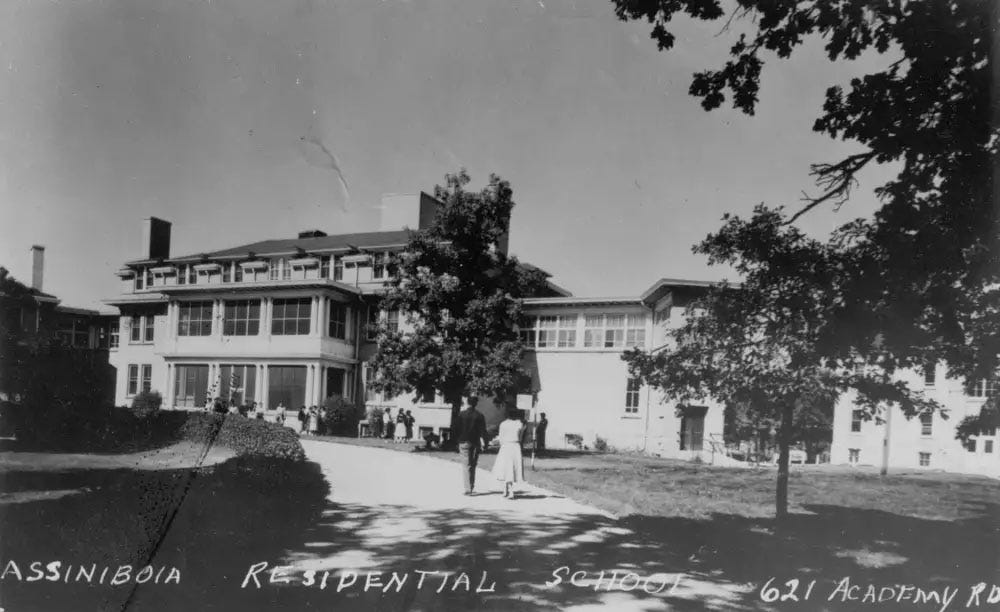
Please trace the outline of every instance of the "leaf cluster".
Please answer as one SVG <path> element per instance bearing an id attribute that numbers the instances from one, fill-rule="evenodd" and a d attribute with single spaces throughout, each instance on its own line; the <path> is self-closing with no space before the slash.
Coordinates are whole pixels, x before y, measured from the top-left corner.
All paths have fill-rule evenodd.
<path id="1" fill-rule="evenodd" d="M 500 397 L 521 384 L 526 375 L 521 366 L 521 347 L 515 327 L 521 318 L 521 298 L 536 294 L 545 287 L 545 274 L 507 255 L 503 248 L 514 203 L 511 185 L 494 174 L 480 192 L 466 189 L 471 179 L 464 170 L 446 176 L 445 184 L 435 187 L 435 196 L 442 204 L 431 227 L 413 233 L 406 248 L 389 263 L 394 278 L 381 301 L 381 307 L 405 312 L 407 325 L 394 332 L 383 321 L 378 330 L 378 350 L 372 362 L 377 376 L 371 388 L 392 395 L 432 389 L 442 394 L 450 404 L 469 394 Z"/>

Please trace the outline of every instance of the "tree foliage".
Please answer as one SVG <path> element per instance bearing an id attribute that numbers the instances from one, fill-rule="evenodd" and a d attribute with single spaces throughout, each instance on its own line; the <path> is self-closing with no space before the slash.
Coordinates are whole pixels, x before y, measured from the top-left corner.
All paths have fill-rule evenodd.
<path id="1" fill-rule="evenodd" d="M 752 115 L 759 100 L 761 73 L 768 55 L 787 58 L 810 37 L 820 38 L 830 61 L 855 59 L 865 52 L 885 57 L 883 69 L 843 84 L 831 84 L 813 131 L 858 144 L 861 150 L 843 159 L 813 164 L 812 172 L 821 192 L 804 198 L 804 206 L 784 222 L 788 223 L 817 206 L 837 206 L 847 199 L 861 169 L 871 164 L 896 162 L 900 173 L 876 190 L 881 206 L 872 219 L 847 222 L 827 244 L 815 244 L 811 250 L 836 249 L 844 273 L 825 307 L 834 309 L 820 343 L 822 351 L 839 355 L 874 350 L 887 368 L 914 367 L 938 358 L 948 363 L 950 374 L 975 379 L 994 375 L 1000 348 L 1000 228 L 994 172 L 998 162 L 998 107 L 991 93 L 995 65 L 989 56 L 1000 9 L 994 0 L 792 0 L 786 1 L 736 0 L 728 17 L 720 0 L 612 0 L 620 20 L 648 20 L 659 49 L 670 49 L 676 40 L 668 28 L 674 17 L 684 15 L 703 20 L 726 20 L 722 31 L 734 38 L 729 60 L 720 68 L 695 73 L 689 90 L 710 111 L 730 99 L 736 109 Z M 739 34 L 733 25 L 747 26 Z"/>
<path id="2" fill-rule="evenodd" d="M 479 191 L 466 190 L 470 178 L 464 170 L 446 176 L 444 185 L 435 187 L 435 197 L 443 202 L 431 227 L 413 233 L 406 248 L 389 263 L 395 276 L 381 302 L 381 308 L 403 312 L 407 325 L 395 331 L 383 320 L 378 327 L 378 350 L 372 362 L 375 374 L 372 389 L 393 396 L 412 391 L 440 393 L 456 413 L 464 396 L 479 395 L 503 398 L 522 384 L 526 375 L 521 365 L 522 346 L 515 330 L 521 316 L 521 298 L 537 294 L 546 287 L 544 272 L 522 265 L 504 252 L 502 245 L 509 230 L 509 219 L 514 203 L 509 183 L 492 174 L 486 187 Z"/>
<path id="3" fill-rule="evenodd" d="M 795 413 L 811 403 L 830 402 L 841 393 L 854 390 L 859 407 L 871 418 L 887 403 L 898 404 L 907 416 L 934 409 L 936 405 L 893 376 L 896 366 L 889 353 L 872 350 L 863 354 L 829 344 L 830 328 L 837 328 L 837 309 L 832 307 L 841 296 L 840 286 L 854 271 L 843 266 L 844 249 L 814 240 L 789 223 L 781 211 L 758 206 L 749 220 L 727 215 L 723 227 L 695 247 L 696 252 L 707 256 L 710 264 L 730 264 L 743 280 L 738 286 L 722 282 L 689 305 L 683 324 L 672 331 L 672 347 L 652 354 L 636 349 L 625 354 L 631 373 L 681 403 L 712 397 L 722 402 L 748 406 L 763 418 L 773 420 L 778 427 L 779 468 L 776 507 L 779 518 L 787 514 L 788 450 L 794 438 Z"/>

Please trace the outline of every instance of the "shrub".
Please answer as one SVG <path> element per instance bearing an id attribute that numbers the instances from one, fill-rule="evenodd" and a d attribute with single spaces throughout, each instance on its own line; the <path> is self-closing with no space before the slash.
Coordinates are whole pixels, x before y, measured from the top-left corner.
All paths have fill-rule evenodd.
<path id="1" fill-rule="evenodd" d="M 596 435 L 594 443 L 594 449 L 599 452 L 608 452 L 609 448 L 607 441 L 603 438 Z"/>
<path id="2" fill-rule="evenodd" d="M 269 457 L 298 461 L 303 460 L 305 456 L 297 434 L 289 428 L 278 424 L 255 419 L 250 419 L 234 414 L 202 413 L 186 413 L 188 417 L 180 431 L 180 439 L 202 444 L 213 444 L 227 448 L 239 456 Z"/>
<path id="3" fill-rule="evenodd" d="M 582 435 L 576 434 L 566 434 L 565 437 L 566 444 L 574 447 L 579 450 L 583 448 L 583 439 Z"/>
<path id="4" fill-rule="evenodd" d="M 134 397 L 131 405 L 131 409 L 137 416 L 146 417 L 158 411 L 163 403 L 163 399 L 160 393 L 154 390 L 140 392 Z"/>
<path id="5" fill-rule="evenodd" d="M 339 396 L 334 396 L 326 399 L 323 404 L 325 433 L 332 435 L 351 436 L 356 435 L 358 423 L 364 413 L 364 408 Z M 382 418 L 380 413 L 378 418 Z"/>

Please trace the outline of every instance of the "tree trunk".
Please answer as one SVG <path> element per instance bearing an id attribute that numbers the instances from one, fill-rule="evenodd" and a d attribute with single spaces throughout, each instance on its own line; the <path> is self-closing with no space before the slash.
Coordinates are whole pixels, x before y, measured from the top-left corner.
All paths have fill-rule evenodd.
<path id="1" fill-rule="evenodd" d="M 776 489 L 776 520 L 779 525 L 787 521 L 788 511 L 789 452 L 794 406 L 790 401 L 782 409 L 782 417 L 778 435 L 779 456 L 778 461 L 778 471 Z"/>
<path id="2" fill-rule="evenodd" d="M 455 435 L 458 430 L 459 414 L 462 408 L 463 401 L 461 394 L 449 393 L 445 396 L 445 401 L 451 405 L 450 426 L 450 435 L 446 444 L 443 444 L 443 448 L 450 449 L 457 449 L 458 445 L 455 439 Z"/>

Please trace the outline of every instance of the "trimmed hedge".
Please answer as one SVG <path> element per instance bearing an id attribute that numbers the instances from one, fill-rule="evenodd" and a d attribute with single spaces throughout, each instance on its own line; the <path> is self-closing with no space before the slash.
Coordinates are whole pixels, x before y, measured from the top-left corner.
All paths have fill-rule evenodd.
<path id="1" fill-rule="evenodd" d="M 213 413 L 188 413 L 188 417 L 180 432 L 180 439 L 201 443 L 210 443 L 230 449 L 238 456 L 256 456 L 280 458 L 297 461 L 304 460 L 305 456 L 298 435 L 288 427 L 264 421 L 231 414 L 224 415 Z"/>
<path id="2" fill-rule="evenodd" d="M 302 462 L 305 457 L 298 435 L 288 427 L 238 415 L 168 410 L 161 410 L 140 416 L 125 407 L 83 412 L 20 410 L 4 410 L 5 417 L 17 417 L 14 426 L 17 437 L 17 446 L 24 450 L 112 453 L 136 452 L 164 447 L 182 441 L 222 446 L 231 450 L 239 457 L 269 457 Z"/>

